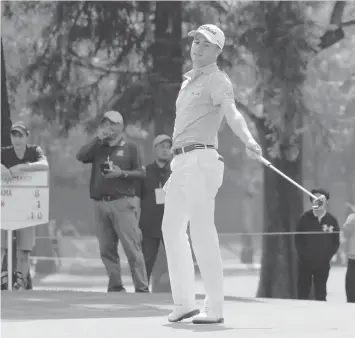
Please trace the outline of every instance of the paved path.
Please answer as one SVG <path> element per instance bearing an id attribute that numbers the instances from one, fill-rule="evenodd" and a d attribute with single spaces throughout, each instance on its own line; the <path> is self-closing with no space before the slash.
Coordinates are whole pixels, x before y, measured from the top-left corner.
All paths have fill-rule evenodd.
<path id="1" fill-rule="evenodd" d="M 304 301 L 274 300 L 226 297 L 225 310 L 225 324 L 217 325 L 194 325 L 189 321 L 173 324 L 167 323 L 166 316 L 171 309 L 171 296 L 167 294 L 133 294 L 57 291 L 33 291 L 12 293 L 5 291 L 2 295 L 2 338 L 20 337 L 33 338 L 108 338 L 116 337 L 131 338 L 194 338 L 199 337 L 210 338 L 300 338 L 313 338 L 317 336 L 324 338 L 355 338 L 354 320 L 355 316 L 355 305 Z M 199 297 L 200 305 L 203 300 Z"/>

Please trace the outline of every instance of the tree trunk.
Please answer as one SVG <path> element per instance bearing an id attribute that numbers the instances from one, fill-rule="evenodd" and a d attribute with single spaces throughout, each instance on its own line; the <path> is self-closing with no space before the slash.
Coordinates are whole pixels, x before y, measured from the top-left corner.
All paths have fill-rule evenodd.
<path id="1" fill-rule="evenodd" d="M 153 72 L 151 75 L 151 83 L 154 93 L 153 95 L 155 112 L 154 113 L 156 126 L 155 131 L 156 134 L 166 133 L 171 134 L 175 116 L 175 103 L 180 86 L 182 75 L 182 69 L 183 61 L 181 44 L 182 30 L 182 5 L 181 1 L 168 2 L 164 1 L 157 1 L 155 13 L 155 42 L 153 46 Z"/>
<path id="2" fill-rule="evenodd" d="M 8 98 L 6 78 L 6 71 L 5 62 L 2 38 L 1 40 L 1 70 L 2 68 L 1 75 L 1 146 L 7 146 L 11 145 L 10 134 L 11 123 L 11 119 L 10 108 Z"/>
<path id="3" fill-rule="evenodd" d="M 282 235 L 277 234 L 275 235 L 265 235 L 262 240 L 262 248 L 261 271 L 257 296 L 269 298 L 296 298 L 296 284 L 297 280 L 296 261 L 296 254 L 294 244 L 294 236 L 286 234 Z M 303 211 L 303 199 L 302 192 L 289 182 L 269 168 L 264 168 L 264 232 L 268 233 L 275 232 L 291 232 L 295 231 L 296 223 Z M 298 154 L 296 158 L 292 159 L 288 156 L 289 151 L 288 146 L 280 146 L 280 156 L 276 159 L 270 159 L 274 166 L 298 183 L 302 182 L 302 138 L 298 137 L 297 144 Z M 264 130 L 260 135 L 260 139 L 264 154 L 267 154 L 267 150 L 270 145 L 270 140 L 265 137 L 268 133 Z"/>

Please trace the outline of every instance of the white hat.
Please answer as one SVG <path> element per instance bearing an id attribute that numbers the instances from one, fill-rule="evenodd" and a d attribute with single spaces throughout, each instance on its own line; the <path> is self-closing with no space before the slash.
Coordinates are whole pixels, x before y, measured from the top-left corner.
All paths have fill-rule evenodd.
<path id="1" fill-rule="evenodd" d="M 216 26 L 211 24 L 201 25 L 197 30 L 189 31 L 188 36 L 196 37 L 194 36 L 198 33 L 203 34 L 211 43 L 215 44 L 221 48 L 222 49 L 223 49 L 225 41 L 225 36 L 222 30 Z"/>
<path id="2" fill-rule="evenodd" d="M 123 118 L 121 114 L 119 112 L 115 111 L 109 111 L 104 114 L 103 118 L 107 118 L 108 119 L 112 122 L 114 123 L 123 124 Z"/>
<path id="3" fill-rule="evenodd" d="M 162 134 L 157 136 L 156 137 L 153 142 L 153 147 L 157 146 L 159 144 L 165 141 L 170 141 L 168 142 L 172 143 L 172 141 L 171 137 L 167 135 Z"/>

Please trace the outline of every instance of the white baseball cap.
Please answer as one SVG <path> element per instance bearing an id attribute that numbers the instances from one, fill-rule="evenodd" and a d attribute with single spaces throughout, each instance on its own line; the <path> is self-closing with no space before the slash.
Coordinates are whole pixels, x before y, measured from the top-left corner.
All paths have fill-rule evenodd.
<path id="1" fill-rule="evenodd" d="M 122 116 L 119 112 L 115 111 L 109 111 L 104 114 L 103 118 L 107 118 L 109 120 L 114 123 L 123 124 L 124 121 Z"/>
<path id="2" fill-rule="evenodd" d="M 172 143 L 172 140 L 170 136 L 163 134 L 157 136 L 156 137 L 153 142 L 153 147 L 155 147 L 159 144 L 164 142 L 165 141 L 170 141 L 168 142 Z"/>
<path id="3" fill-rule="evenodd" d="M 198 33 L 199 33 L 205 36 L 211 43 L 215 44 L 221 48 L 222 49 L 223 49 L 225 41 L 225 36 L 222 30 L 216 26 L 211 24 L 201 25 L 197 30 L 189 31 L 188 36 L 196 37 L 194 36 Z"/>

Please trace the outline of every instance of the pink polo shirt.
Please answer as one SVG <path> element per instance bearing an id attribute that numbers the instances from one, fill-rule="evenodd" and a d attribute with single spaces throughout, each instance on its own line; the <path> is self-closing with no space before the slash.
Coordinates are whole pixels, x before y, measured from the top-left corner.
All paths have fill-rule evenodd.
<path id="1" fill-rule="evenodd" d="M 184 75 L 185 80 L 182 84 L 176 103 L 176 116 L 173 137 L 173 149 L 186 146 L 195 143 L 218 146 L 218 132 L 223 118 L 223 114 L 220 108 L 221 104 L 228 101 L 234 102 L 234 97 L 232 84 L 228 75 L 220 70 L 215 63 L 214 63 L 196 70 L 191 70 Z"/>

